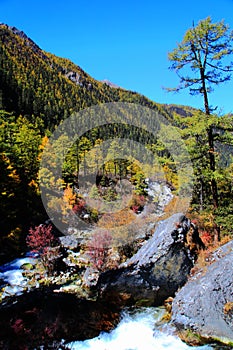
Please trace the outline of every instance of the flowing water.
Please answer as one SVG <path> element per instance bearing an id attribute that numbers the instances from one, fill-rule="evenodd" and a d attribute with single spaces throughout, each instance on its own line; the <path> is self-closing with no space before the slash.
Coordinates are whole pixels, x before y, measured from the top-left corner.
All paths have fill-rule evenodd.
<path id="1" fill-rule="evenodd" d="M 1 296 L 3 298 L 7 296 L 19 295 L 23 293 L 24 289 L 27 287 L 28 283 L 27 279 L 23 276 L 23 271 L 24 271 L 21 267 L 25 264 L 35 264 L 35 258 L 28 256 L 29 257 L 25 256 L 27 257 L 16 259 L 13 261 L 0 266 L 0 290 L 4 287 L 4 291 Z"/>
<path id="2" fill-rule="evenodd" d="M 148 308 L 126 309 L 122 314 L 122 320 L 112 332 L 108 333 L 102 332 L 98 337 L 88 340 L 75 342 L 68 344 L 68 347 L 73 350 L 187 350 L 191 349 L 202 350 L 211 350 L 215 347 L 209 346 L 191 347 L 182 342 L 178 337 L 174 335 L 174 331 L 171 326 L 165 325 L 163 326 L 156 324 L 161 318 L 164 311 L 160 308 L 153 308 Z"/>
<path id="3" fill-rule="evenodd" d="M 218 347 L 215 345 L 209 345 L 197 347 L 192 347 L 187 345 L 183 342 L 175 335 L 174 330 L 170 325 L 166 324 L 161 325 L 160 320 L 164 313 L 164 308 L 135 308 L 125 309 L 122 313 L 121 321 L 116 328 L 109 333 L 103 332 L 97 337 L 95 338 L 83 341 L 78 341 L 67 344 L 69 349 L 74 350 L 187 350 L 191 349 L 202 350 L 224 349 L 224 347 Z M 22 265 L 28 263 L 34 264 L 37 260 L 32 257 L 25 257 L 4 265 L 0 267 L 0 288 L 4 286 L 4 292 L 1 297 L 9 295 L 17 295 L 22 294 L 27 285 L 27 281 L 23 274 Z"/>

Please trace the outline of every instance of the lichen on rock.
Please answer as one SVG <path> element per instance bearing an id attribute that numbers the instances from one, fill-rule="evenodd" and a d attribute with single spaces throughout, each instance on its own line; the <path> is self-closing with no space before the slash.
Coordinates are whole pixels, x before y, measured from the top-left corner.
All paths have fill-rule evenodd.
<path id="1" fill-rule="evenodd" d="M 203 272 L 203 274 L 194 275 L 182 289 L 177 293 L 172 306 L 172 321 L 181 335 L 186 331 L 191 331 L 196 334 L 199 335 L 200 339 L 215 340 L 228 344 L 233 344 L 233 267 L 232 263 L 233 259 L 233 241 L 230 242 L 219 248 L 214 252 L 212 262 Z"/>

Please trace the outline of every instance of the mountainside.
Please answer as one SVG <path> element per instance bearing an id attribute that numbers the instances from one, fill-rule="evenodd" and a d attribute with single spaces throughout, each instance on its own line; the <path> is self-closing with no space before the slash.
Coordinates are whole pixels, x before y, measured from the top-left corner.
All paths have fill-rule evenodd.
<path id="1" fill-rule="evenodd" d="M 187 106 L 156 103 L 139 94 L 119 87 L 107 80 L 97 81 L 70 60 L 45 52 L 22 31 L 0 23 L 0 314 L 0 348 L 42 348 L 66 348 L 66 342 L 97 336 L 100 331 L 110 331 L 118 319 L 120 308 L 130 306 L 164 305 L 168 311 L 157 324 L 152 320 L 151 334 L 170 319 L 184 335 L 181 339 L 192 338 L 209 336 L 214 339 L 233 338 L 231 329 L 233 314 L 232 288 L 233 284 L 231 264 L 233 255 L 228 249 L 233 247 L 232 242 L 213 252 L 216 247 L 232 239 L 233 205 L 233 115 L 222 116 L 206 113 Z M 176 296 L 172 306 L 171 301 L 177 289 L 184 285 L 191 271 L 192 276 Z M 25 294 L 18 298 L 17 293 Z"/>
<path id="2" fill-rule="evenodd" d="M 229 195 L 232 191 L 232 153 L 233 145 L 232 116 L 207 116 L 191 107 L 156 103 L 137 93 L 120 88 L 108 81 L 97 81 L 68 59 L 58 57 L 50 53 L 45 52 L 22 31 L 0 23 L 0 197 L 0 247 L 0 261 L 2 256 L 9 258 L 9 250 L 20 250 L 25 243 L 25 237 L 30 226 L 38 225 L 46 221 L 47 217 L 40 197 L 39 176 L 42 176 L 52 187 L 56 181 L 63 189 L 67 189 L 76 209 L 92 217 L 92 221 L 101 219 L 97 211 L 90 211 L 83 200 L 72 193 L 72 189 L 79 187 L 79 177 L 87 174 L 88 166 L 95 165 L 98 173 L 97 186 L 100 186 L 100 191 L 93 189 L 93 196 L 100 196 L 109 203 L 117 198 L 116 183 L 123 175 L 132 182 L 135 197 L 129 205 L 127 215 L 132 216 L 132 209 L 137 211 L 143 206 L 145 193 L 146 166 L 144 170 L 133 160 L 123 161 L 120 156 L 116 160 L 118 150 L 113 138 L 128 139 L 135 141 L 153 153 L 153 175 L 161 172 L 171 188 L 177 191 L 183 186 L 177 170 L 183 164 L 176 162 L 172 154 L 174 146 L 167 147 L 164 141 L 156 139 L 152 132 L 131 125 L 132 117 L 141 120 L 139 112 L 142 105 L 157 111 L 167 119 L 169 125 L 173 123 L 178 129 L 179 139 L 183 139 L 193 163 L 194 179 L 192 202 L 194 213 L 199 210 L 206 210 L 207 216 L 212 215 L 211 191 L 210 184 L 213 176 L 217 179 L 221 204 L 215 214 L 222 229 L 227 233 L 232 224 L 233 210 Z M 56 157 L 52 153 L 48 157 L 48 164 L 39 175 L 41 157 L 49 136 L 60 123 L 74 112 L 108 102 L 130 102 L 135 110 L 124 112 L 125 123 L 112 123 L 111 115 L 104 126 L 92 128 L 84 134 L 72 145 L 62 166 L 62 177 L 54 178 L 48 169 L 63 157 L 62 146 L 70 141 L 67 135 L 60 136 L 56 144 Z M 208 129 L 211 125 L 214 131 L 213 140 L 218 156 L 216 160 L 216 172 L 211 170 L 209 164 Z M 90 153 L 91 159 L 87 165 L 86 154 L 91 150 L 101 146 L 105 140 L 109 140 L 109 145 L 106 149 L 109 161 L 104 162 L 101 154 Z M 203 227 L 213 230 L 212 218 L 207 223 L 204 215 Z M 50 206 L 59 212 L 64 210 L 57 201 Z M 146 113 L 151 126 L 156 126 L 152 114 Z M 88 120 L 83 113 L 79 121 L 80 125 Z M 121 212 L 117 220 L 123 218 Z"/>
<path id="3" fill-rule="evenodd" d="M 45 52 L 23 32 L 14 27 L 10 27 L 5 24 L 0 24 L 0 161 L 0 199 L 1 203 L 0 212 L 0 243 L 2 247 L 0 251 L 0 257 L 9 257 L 11 251 L 21 251 L 21 247 L 25 245 L 25 240 L 29 227 L 45 221 L 47 217 L 41 201 L 38 183 L 38 175 L 41 154 L 48 139 L 47 137 L 61 121 L 68 117 L 75 111 L 79 111 L 88 107 L 114 101 L 132 102 L 149 107 L 163 114 L 167 119 L 171 119 L 171 115 L 160 105 L 135 92 L 128 91 L 115 86 L 107 81 L 101 82 L 94 79 L 79 67 L 67 59 L 58 57 L 50 53 Z M 104 130 L 84 136 L 80 142 L 78 156 L 76 150 L 71 150 L 71 158 L 65 166 L 65 183 L 77 182 L 77 157 L 80 162 L 85 159 L 86 152 L 97 143 L 116 133 L 115 126 L 108 125 Z M 137 131 L 126 126 L 119 131 L 123 136 L 131 134 L 131 138 L 135 137 L 141 140 L 146 137 L 148 143 L 148 135 L 142 133 L 137 137 Z M 62 142 L 58 147 L 58 153 L 62 146 Z M 125 171 L 128 164 L 124 164 Z"/>
<path id="4" fill-rule="evenodd" d="M 4 24 L 0 24 L 0 67 L 1 96 L 0 101 L 2 109 L 24 115 L 34 115 L 43 119 L 44 127 L 53 128 L 61 120 L 65 118 L 75 111 L 104 102 L 122 101 L 127 102 L 133 102 L 150 107 L 154 109 L 158 109 L 168 118 L 170 118 L 170 113 L 157 104 L 143 96 L 134 92 L 127 91 L 105 81 L 101 82 L 94 79 L 85 72 L 78 66 L 67 59 L 58 57 L 50 53 L 45 52 L 38 47 L 26 34 L 13 27 L 10 27 Z"/>

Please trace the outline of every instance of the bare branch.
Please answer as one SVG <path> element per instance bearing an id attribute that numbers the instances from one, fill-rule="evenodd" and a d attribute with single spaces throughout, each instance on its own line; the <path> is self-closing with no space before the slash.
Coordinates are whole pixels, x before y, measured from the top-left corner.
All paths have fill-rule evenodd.
<path id="1" fill-rule="evenodd" d="M 226 66 L 225 68 L 222 68 L 216 65 L 210 64 L 212 63 L 207 62 L 207 65 L 215 69 L 220 70 L 224 72 L 233 72 L 233 69 L 230 69 L 230 66 Z M 230 64 L 233 66 L 233 63 Z"/>

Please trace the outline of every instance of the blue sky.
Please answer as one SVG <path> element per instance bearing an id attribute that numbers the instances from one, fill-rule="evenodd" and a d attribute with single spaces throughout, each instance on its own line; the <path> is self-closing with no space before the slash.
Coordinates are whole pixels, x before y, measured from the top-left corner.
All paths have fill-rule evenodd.
<path id="1" fill-rule="evenodd" d="M 192 97 L 183 91 L 178 94 L 168 93 L 163 90 L 162 86 L 171 87 L 177 86 L 178 81 L 176 74 L 168 69 L 169 65 L 167 55 L 181 40 L 186 30 L 192 26 L 193 21 L 196 23 L 201 19 L 211 16 L 214 22 L 224 19 L 233 30 L 233 0 L 197 0 L 193 1 L 177 0 L 158 1 L 152 0 L 137 1 L 129 0 L 108 1 L 104 0 L 69 0 L 65 1 L 57 0 L 34 0 L 0 0 L 0 22 L 14 26 L 23 31 L 43 49 L 57 55 L 71 59 L 88 73 L 98 80 L 107 79 L 124 88 L 139 92 L 157 102 L 189 105 L 199 108 L 203 107 L 202 99 L 198 97 Z M 233 77 L 232 81 L 217 88 L 214 93 L 210 95 L 210 103 L 213 107 L 218 106 L 220 113 L 233 112 Z"/>

